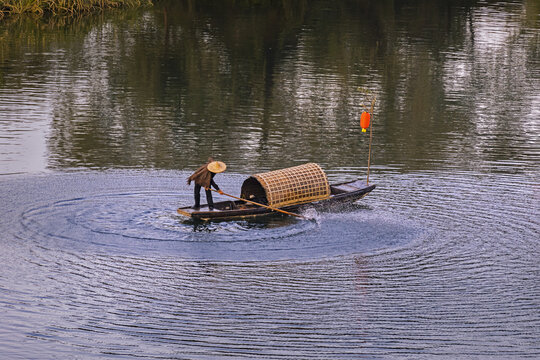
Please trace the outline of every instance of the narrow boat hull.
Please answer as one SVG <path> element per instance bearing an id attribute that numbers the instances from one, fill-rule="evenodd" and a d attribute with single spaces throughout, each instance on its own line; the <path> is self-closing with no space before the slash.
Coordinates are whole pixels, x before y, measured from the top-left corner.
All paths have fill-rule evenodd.
<path id="1" fill-rule="evenodd" d="M 209 210 L 207 205 L 202 205 L 198 210 L 191 207 L 181 207 L 176 211 L 180 214 L 195 220 L 225 220 L 252 217 L 259 217 L 278 213 L 270 209 L 254 205 L 239 200 L 237 201 L 223 201 L 214 203 L 214 210 Z M 307 208 L 314 208 L 319 209 L 331 206 L 336 204 L 355 201 L 362 198 L 374 189 L 376 185 L 366 185 L 362 179 L 354 181 L 330 185 L 331 194 L 328 198 L 312 202 L 290 205 L 279 208 L 289 212 L 297 212 Z"/>

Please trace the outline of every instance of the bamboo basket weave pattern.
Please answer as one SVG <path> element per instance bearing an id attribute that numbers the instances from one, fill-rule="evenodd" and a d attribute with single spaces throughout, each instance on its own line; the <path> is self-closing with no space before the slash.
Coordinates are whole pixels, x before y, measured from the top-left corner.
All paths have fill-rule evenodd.
<path id="1" fill-rule="evenodd" d="M 293 204 L 304 203 L 328 198 L 330 195 L 330 188 L 327 177 L 319 165 L 312 163 L 308 163 L 299 166 L 252 175 L 257 179 L 264 189 L 269 206 L 279 207 Z"/>

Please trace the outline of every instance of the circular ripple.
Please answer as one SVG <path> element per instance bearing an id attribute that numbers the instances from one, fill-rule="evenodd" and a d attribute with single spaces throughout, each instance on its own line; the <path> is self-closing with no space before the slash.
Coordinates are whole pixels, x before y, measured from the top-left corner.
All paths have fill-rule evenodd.
<path id="1" fill-rule="evenodd" d="M 189 187 L 176 185 L 177 174 L 119 174 L 65 174 L 11 181 L 0 196 L 9 207 L 0 218 L 5 238 L 0 255 L 5 268 L 1 278 L 12 288 L 3 294 L 8 320 L 22 328 L 20 340 L 39 339 L 39 352 L 58 353 L 58 346 L 99 354 L 170 358 L 182 353 L 209 359 L 221 354 L 224 348 L 243 354 L 272 357 L 288 345 L 283 358 L 310 357 L 314 348 L 321 358 L 339 358 L 403 354 L 414 356 L 428 340 L 441 347 L 441 354 L 488 354 L 507 338 L 520 346 L 508 346 L 506 356 L 537 354 L 538 302 L 538 209 L 535 183 L 503 176 L 487 177 L 474 174 L 387 174 L 375 192 L 355 205 L 322 213 L 311 213 L 317 221 L 305 221 L 279 216 L 256 222 L 242 221 L 195 224 L 177 215 L 174 209 L 193 200 Z M 481 343 L 462 337 L 463 330 L 483 339 Z M 223 188 L 238 188 L 238 182 L 225 184 Z M 162 345 L 159 349 L 148 347 L 149 343 Z"/>
<path id="2" fill-rule="evenodd" d="M 277 215 L 258 220 L 246 220 L 200 223 L 187 220 L 175 212 L 179 200 L 184 203 L 189 201 L 189 195 L 167 192 L 141 190 L 121 193 L 98 194 L 62 200 L 23 211 L 21 222 L 26 231 L 43 246 L 96 251 L 113 251 L 131 254 L 139 254 L 143 251 L 174 254 L 189 258 L 227 260 L 258 260 L 315 258 L 363 252 L 408 243 L 418 235 L 419 231 L 411 224 L 389 222 L 384 215 L 374 214 L 366 208 L 354 206 L 342 213 L 318 213 L 308 209 L 313 220 L 308 221 Z"/>

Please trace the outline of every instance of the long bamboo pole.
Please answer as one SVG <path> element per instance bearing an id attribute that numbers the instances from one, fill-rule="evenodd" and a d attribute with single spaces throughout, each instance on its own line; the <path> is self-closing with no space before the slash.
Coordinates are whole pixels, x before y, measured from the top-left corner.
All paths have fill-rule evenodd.
<path id="1" fill-rule="evenodd" d="M 249 200 L 238 197 L 222 192 L 221 193 L 217 190 L 210 188 L 211 191 L 217 192 L 223 195 L 224 195 L 240 200 L 256 205 L 267 208 L 271 210 L 283 213 L 289 215 L 301 218 L 307 220 L 307 218 L 301 215 L 290 212 L 277 208 L 266 205 Z"/>
<path id="2" fill-rule="evenodd" d="M 369 146 L 368 157 L 367 176 L 367 185 L 369 185 L 370 164 L 371 160 L 372 137 L 373 118 L 374 104 L 375 106 L 376 97 L 374 97 L 371 104 L 370 113 L 371 117 L 370 126 L 370 131 Z"/>

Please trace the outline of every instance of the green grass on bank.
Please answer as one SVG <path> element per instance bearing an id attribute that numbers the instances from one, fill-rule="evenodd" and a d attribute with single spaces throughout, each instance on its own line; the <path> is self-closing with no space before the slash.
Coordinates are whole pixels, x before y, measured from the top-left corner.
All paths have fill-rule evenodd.
<path id="1" fill-rule="evenodd" d="M 0 18 L 6 15 L 16 14 L 31 13 L 42 15 L 44 14 L 63 15 L 74 15 L 108 8 L 131 7 L 135 7 L 152 4 L 152 0 L 0 0 Z"/>

